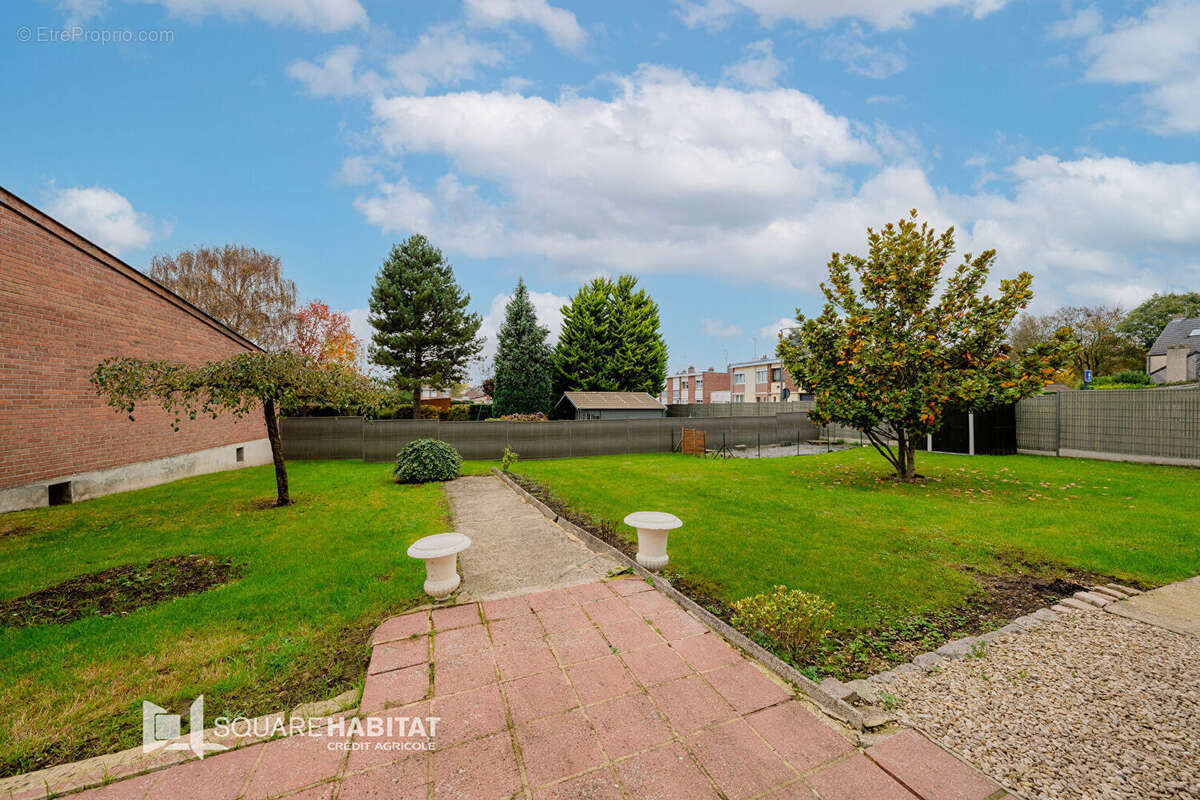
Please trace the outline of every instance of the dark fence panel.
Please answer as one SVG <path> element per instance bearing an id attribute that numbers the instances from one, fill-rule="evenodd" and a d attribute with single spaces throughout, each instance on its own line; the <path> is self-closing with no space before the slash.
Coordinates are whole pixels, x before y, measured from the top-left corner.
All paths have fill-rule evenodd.
<path id="1" fill-rule="evenodd" d="M 285 418 L 282 422 L 282 435 L 285 457 L 297 459 L 358 459 L 363 457 L 363 417 L 311 417 L 307 418 Z"/>

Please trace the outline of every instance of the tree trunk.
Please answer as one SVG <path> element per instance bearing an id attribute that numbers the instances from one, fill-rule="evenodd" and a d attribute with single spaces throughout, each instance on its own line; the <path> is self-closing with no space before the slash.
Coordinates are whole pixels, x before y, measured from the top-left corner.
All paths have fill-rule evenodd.
<path id="1" fill-rule="evenodd" d="M 899 463 L 896 476 L 903 481 L 912 481 L 915 477 L 915 453 L 917 440 L 915 436 L 905 431 L 897 431 L 897 453 Z"/>
<path id="2" fill-rule="evenodd" d="M 282 451 L 282 444 L 279 429 L 279 424 L 276 414 L 275 403 L 273 399 L 268 398 L 263 401 L 264 416 L 275 469 L 277 488 L 277 508 L 291 504 L 289 492 L 287 473 Z"/>
<path id="3" fill-rule="evenodd" d="M 421 390 L 419 388 L 413 390 L 412 414 L 412 418 L 416 420 L 420 419 L 420 412 Z"/>

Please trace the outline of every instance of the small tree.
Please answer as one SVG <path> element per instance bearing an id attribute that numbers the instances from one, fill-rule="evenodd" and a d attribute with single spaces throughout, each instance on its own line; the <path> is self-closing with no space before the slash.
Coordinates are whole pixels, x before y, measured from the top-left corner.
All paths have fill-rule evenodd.
<path id="1" fill-rule="evenodd" d="M 287 351 L 275 353 L 245 353 L 197 367 L 170 361 L 152 361 L 134 358 L 109 358 L 98 365 L 90 380 L 111 407 L 133 419 L 137 404 L 152 401 L 174 416 L 172 426 L 176 431 L 183 416 L 194 419 L 201 415 L 216 417 L 223 411 L 240 418 L 258 408 L 262 410 L 272 452 L 277 484 L 277 507 L 291 503 L 277 415 L 307 406 L 322 405 L 370 412 L 378 402 L 380 387 L 373 381 L 355 373 L 320 368 L 306 356 Z"/>
<path id="2" fill-rule="evenodd" d="M 954 252 L 953 228 L 939 235 L 924 222 L 918 228 L 915 209 L 910 217 L 877 232 L 868 228 L 868 257 L 834 254 L 829 263 L 829 281 L 820 285 L 827 301 L 821 316 L 809 320 L 797 311 L 800 328 L 779 343 L 778 352 L 798 385 L 815 394 L 816 404 L 809 416 L 818 424 L 841 423 L 861 431 L 904 481 L 914 479 L 916 442 L 937 430 L 950 412 L 979 411 L 1040 392 L 1047 377 L 1055 373 L 1073 346 L 1064 332 L 1011 358 L 1004 336 L 1017 313 L 1032 297 L 1030 273 L 1001 281 L 999 298 L 981 294 L 996 253 L 988 249 L 975 258 L 968 253 L 937 294 L 943 267 Z"/>
<path id="3" fill-rule="evenodd" d="M 422 235 L 412 235 L 402 243 L 393 246 L 376 279 L 369 301 L 371 325 L 375 328 L 370 349 L 371 361 L 390 370 L 397 387 L 411 391 L 419 399 L 422 385 L 443 387 L 464 379 L 467 365 L 480 353 L 484 341 L 477 336 L 481 321 L 480 316 L 466 312 L 470 298 L 455 281 L 452 268 L 440 251 Z M 413 418 L 419 418 L 419 402 L 413 402 Z"/>
<path id="4" fill-rule="evenodd" d="M 493 413 L 498 416 L 515 413 L 546 413 L 550 407 L 552 387 L 552 353 L 547 341 L 549 330 L 538 323 L 536 313 L 523 280 L 520 280 L 505 310 L 505 320 L 498 334 L 498 347 L 495 359 Z"/>
<path id="5" fill-rule="evenodd" d="M 250 247 L 228 244 L 221 247 L 201 247 L 171 255 L 156 255 L 151 262 L 150 276 L 186 300 L 264 349 L 273 350 L 284 348 L 290 337 L 296 301 L 296 284 L 282 277 L 280 258 Z"/>
<path id="6" fill-rule="evenodd" d="M 328 305 L 318 300 L 314 300 L 295 313 L 295 328 L 288 348 L 312 359 L 318 366 L 325 367 L 335 366 L 350 371 L 359 371 L 362 343 L 351 330 L 349 317 L 344 313 L 331 310 Z"/>

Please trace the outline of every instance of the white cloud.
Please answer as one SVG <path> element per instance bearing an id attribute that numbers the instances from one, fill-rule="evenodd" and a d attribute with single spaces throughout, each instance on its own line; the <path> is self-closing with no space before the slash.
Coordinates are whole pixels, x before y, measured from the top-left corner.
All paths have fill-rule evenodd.
<path id="1" fill-rule="evenodd" d="M 769 39 L 764 39 L 747 45 L 747 58 L 725 68 L 724 77 L 749 88 L 773 88 L 787 65 L 773 53 L 773 42 Z"/>
<path id="2" fill-rule="evenodd" d="M 586 43 L 587 35 L 572 12 L 551 5 L 544 0 L 466 0 L 465 11 L 470 24 L 483 27 L 502 27 L 514 22 L 532 24 L 541 28 L 557 47 L 568 50 L 578 50 Z"/>
<path id="3" fill-rule="evenodd" d="M 1050 35 L 1054 38 L 1068 39 L 1088 37 L 1099 33 L 1103 27 L 1103 18 L 1101 12 L 1094 6 L 1088 6 L 1078 12 L 1073 16 L 1053 24 L 1050 29 Z"/>
<path id="4" fill-rule="evenodd" d="M 1105 32 L 1099 32 L 1099 16 L 1079 24 L 1079 16 L 1067 22 L 1062 30 L 1088 36 L 1083 46 L 1083 55 L 1089 65 L 1085 76 L 1090 81 L 1138 85 L 1144 88 L 1142 99 L 1151 112 L 1150 125 L 1163 133 L 1200 133 L 1200 3 L 1183 0 L 1169 0 L 1150 7 L 1142 17 L 1119 20 Z"/>
<path id="5" fill-rule="evenodd" d="M 370 71 L 360 73 L 357 69 L 361 53 L 358 47 L 351 45 L 344 45 L 328 52 L 316 63 L 298 59 L 290 63 L 286 69 L 288 76 L 302 83 L 309 94 L 318 97 L 344 97 L 381 90 L 382 82 L 377 73 Z"/>
<path id="6" fill-rule="evenodd" d="M 772 25 L 780 21 L 798 21 L 814 27 L 820 27 L 841 19 L 856 19 L 864 21 L 881 30 L 910 27 L 916 15 L 930 14 L 945 9 L 953 9 L 981 18 L 1005 6 L 1008 0 L 841 0 L 835 3 L 828 0 L 675 0 L 683 22 L 690 26 L 720 27 L 734 14 L 743 9 L 757 14 L 763 25 Z"/>
<path id="7" fill-rule="evenodd" d="M 774 351 L 774 344 L 781 332 L 797 326 L 797 321 L 791 317 L 782 317 L 777 320 L 765 326 L 759 330 L 758 338 L 765 341 L 770 347 L 769 353 Z"/>
<path id="8" fill-rule="evenodd" d="M 383 180 L 381 175 L 371 159 L 363 156 L 352 156 L 344 159 L 335 177 L 338 184 L 349 186 L 360 186 Z"/>
<path id="9" fill-rule="evenodd" d="M 497 294 L 492 300 L 488 311 L 482 318 L 480 334 L 486 337 L 485 345 L 480 357 L 480 367 L 482 371 L 490 374 L 492 363 L 496 353 L 498 333 L 505 319 L 505 309 L 512 296 L 511 294 Z M 528 290 L 539 323 L 549 330 L 548 343 L 552 346 L 556 343 L 562 327 L 562 307 L 570 302 L 570 298 L 551 293 Z"/>
<path id="10" fill-rule="evenodd" d="M 723 321 L 706 318 L 702 320 L 701 326 L 703 333 L 707 336 L 718 338 L 733 338 L 741 336 L 742 332 L 741 328 L 735 324 L 723 322 Z"/>
<path id="11" fill-rule="evenodd" d="M 842 61 L 850 71 L 873 79 L 884 79 L 907 68 L 907 57 L 898 49 L 886 49 L 866 42 L 862 29 L 856 24 L 851 24 L 845 32 L 824 37 L 821 43 L 822 56 L 827 60 Z"/>
<path id="12" fill-rule="evenodd" d="M 64 14 L 68 25 L 81 24 L 101 15 L 107 6 L 105 0 L 61 0 L 57 6 L 58 10 Z"/>
<path id="13" fill-rule="evenodd" d="M 423 93 L 432 85 L 454 85 L 462 81 L 475 79 L 477 66 L 495 66 L 503 62 L 505 56 L 497 47 L 468 39 L 464 32 L 451 26 L 438 26 L 422 34 L 415 45 L 404 53 L 388 59 L 389 73 L 397 85 L 411 92 Z"/>
<path id="14" fill-rule="evenodd" d="M 568 93 L 555 100 L 498 93 L 457 92 L 438 96 L 379 99 L 372 105 L 380 160 L 401 171 L 408 155 L 444 157 L 450 170 L 431 186 L 401 180 L 373 182 L 356 203 L 368 221 L 389 233 L 425 232 L 448 249 L 476 257 L 542 257 L 562 274 L 584 277 L 603 272 L 702 274 L 811 292 L 824 277 L 830 252 L 862 251 L 866 228 L 897 219 L 915 207 L 936 226 L 958 225 L 960 249 L 999 248 L 998 276 L 1028 269 L 1037 276 L 1036 290 L 1046 302 L 1099 302 L 1187 283 L 1200 266 L 1200 164 L 1151 164 L 1105 157 L 1026 159 L 997 164 L 988 190 L 962 196 L 932 184 L 913 156 L 921 145 L 902 132 L 862 125 L 830 113 L 808 95 L 789 89 L 748 91 L 705 85 L 680 72 L 646 66 L 633 75 L 617 79 L 612 97 L 600 98 Z"/>
<path id="15" fill-rule="evenodd" d="M 148 215 L 136 211 L 125 197 L 110 189 L 94 186 L 58 189 L 51 186 L 46 204 L 47 213 L 106 249 L 116 253 L 144 248 L 154 240 L 170 234 L 165 225 L 155 223 Z"/>
<path id="16" fill-rule="evenodd" d="M 319 97 L 377 96 L 388 90 L 422 94 L 437 85 L 451 86 L 477 78 L 478 67 L 494 67 L 504 62 L 504 54 L 495 46 L 470 39 L 463 30 L 453 25 L 434 27 L 421 34 L 417 41 L 406 51 L 386 57 L 383 72 L 360 66 L 363 54 L 358 47 L 351 45 L 341 46 L 325 54 L 315 63 L 300 59 L 288 65 L 287 74 L 304 85 L 309 94 Z"/>
<path id="17" fill-rule="evenodd" d="M 165 7 L 173 14 L 187 18 L 198 18 L 215 14 L 230 18 L 254 17 L 274 25 L 292 25 L 309 30 L 324 32 L 336 32 L 366 25 L 368 21 L 366 12 L 357 0 L 138 0 L 139 2 L 156 3 Z"/>

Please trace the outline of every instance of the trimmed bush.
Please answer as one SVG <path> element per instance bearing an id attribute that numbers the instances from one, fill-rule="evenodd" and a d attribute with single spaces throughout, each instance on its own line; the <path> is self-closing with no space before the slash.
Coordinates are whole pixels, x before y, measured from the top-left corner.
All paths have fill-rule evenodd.
<path id="1" fill-rule="evenodd" d="M 463 404 L 453 404 L 449 409 L 443 418 L 448 421 L 468 421 L 471 419 L 470 412 L 470 406 Z"/>
<path id="2" fill-rule="evenodd" d="M 798 664 L 817 651 L 823 640 L 833 616 L 834 605 L 813 594 L 777 584 L 771 591 L 742 599 L 733 603 L 733 624 L 748 634 L 756 635 L 781 648 Z"/>
<path id="3" fill-rule="evenodd" d="M 394 473 L 400 483 L 420 483 L 451 480 L 458 476 L 462 459 L 455 449 L 447 443 L 432 439 L 418 439 L 408 443 L 398 455 Z"/>

